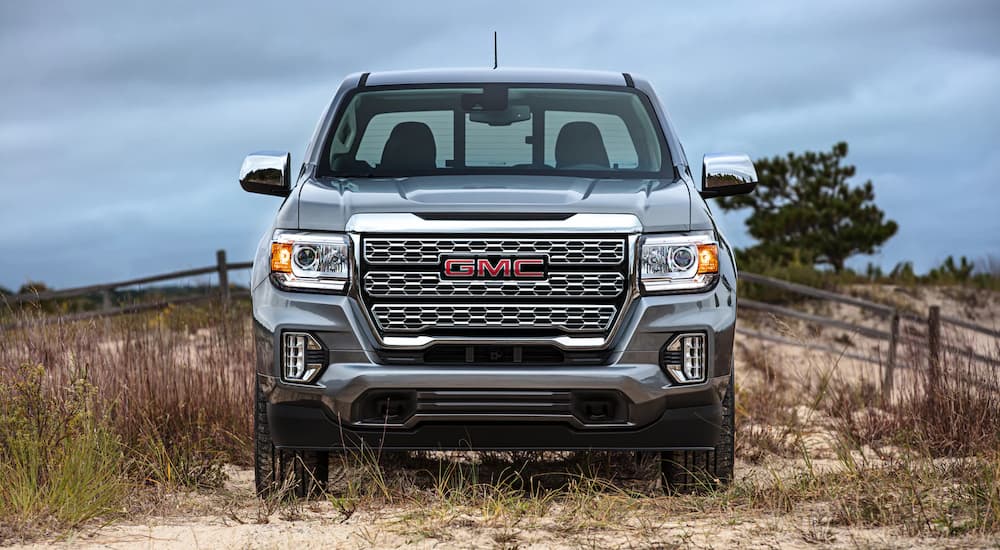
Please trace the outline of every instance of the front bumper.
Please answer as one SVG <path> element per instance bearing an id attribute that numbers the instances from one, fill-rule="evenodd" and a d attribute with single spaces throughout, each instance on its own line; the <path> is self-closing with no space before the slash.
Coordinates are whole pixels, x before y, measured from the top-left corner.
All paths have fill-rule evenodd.
<path id="1" fill-rule="evenodd" d="M 522 423 L 507 421 L 470 423 L 448 422 L 424 423 L 414 428 L 401 430 L 368 428 L 355 428 L 337 423 L 317 401 L 296 403 L 283 402 L 268 404 L 268 416 L 274 445 L 281 448 L 328 450 L 366 448 L 388 450 L 696 450 L 707 450 L 716 445 L 720 433 L 721 409 L 717 404 L 668 409 L 653 423 L 640 428 L 607 430 L 579 430 L 562 423 Z"/>
<path id="2" fill-rule="evenodd" d="M 350 297 L 282 292 L 266 281 L 254 290 L 258 380 L 268 400 L 268 416 L 274 444 L 282 448 L 315 449 L 355 448 L 361 445 L 386 449 L 638 449 L 651 450 L 711 448 L 717 443 L 722 419 L 721 402 L 730 377 L 735 316 L 735 291 L 725 279 L 711 291 L 703 294 L 644 297 L 635 300 L 609 348 L 604 365 L 581 366 L 385 364 L 363 313 Z M 329 364 L 312 385 L 281 382 L 278 370 L 278 344 L 282 331 L 310 331 L 331 351 Z M 675 333 L 700 331 L 707 335 L 708 380 L 702 384 L 677 385 L 659 366 L 660 349 Z M 370 400 L 386 396 L 410 407 L 397 418 L 376 423 L 365 412 Z M 608 404 L 613 413 L 596 421 L 582 412 L 593 398 Z"/>

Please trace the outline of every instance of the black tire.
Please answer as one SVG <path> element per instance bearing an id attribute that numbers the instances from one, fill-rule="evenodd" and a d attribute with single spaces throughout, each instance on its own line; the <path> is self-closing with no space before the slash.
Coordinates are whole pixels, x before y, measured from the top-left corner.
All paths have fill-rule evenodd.
<path id="1" fill-rule="evenodd" d="M 267 400 L 257 379 L 255 386 L 254 430 L 255 434 L 255 487 L 258 496 L 262 498 L 290 496 L 304 498 L 320 494 L 325 490 L 328 477 L 329 456 L 327 452 L 313 451 L 293 451 L 277 449 L 272 442 L 267 416 Z"/>
<path id="2" fill-rule="evenodd" d="M 730 377 L 729 385 L 722 403 L 723 409 L 722 429 L 718 443 L 714 449 L 709 451 L 663 451 L 660 456 L 660 467 L 665 489 L 678 492 L 690 492 L 726 487 L 732 482 L 734 469 L 734 437 L 735 433 L 734 372 Z"/>

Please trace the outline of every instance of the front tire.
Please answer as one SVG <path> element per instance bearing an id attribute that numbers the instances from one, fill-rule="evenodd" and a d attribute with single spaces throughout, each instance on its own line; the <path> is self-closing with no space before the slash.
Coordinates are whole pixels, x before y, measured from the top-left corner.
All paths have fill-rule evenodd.
<path id="1" fill-rule="evenodd" d="M 267 399 L 263 392 L 258 378 L 255 384 L 254 433 L 255 449 L 254 457 L 255 467 L 255 487 L 258 497 L 265 498 L 291 496 L 304 499 L 321 493 L 325 490 L 328 477 L 329 456 L 327 452 L 315 451 L 295 451 L 279 449 L 274 446 L 267 417 Z"/>
<path id="2" fill-rule="evenodd" d="M 691 492 L 704 489 L 723 488 L 727 487 L 732 483 L 734 468 L 735 419 L 734 394 L 734 372 L 731 371 L 729 383 L 722 405 L 723 411 L 722 426 L 719 441 L 713 450 L 703 451 L 663 451 L 660 455 L 660 467 L 665 489 L 680 492 Z"/>

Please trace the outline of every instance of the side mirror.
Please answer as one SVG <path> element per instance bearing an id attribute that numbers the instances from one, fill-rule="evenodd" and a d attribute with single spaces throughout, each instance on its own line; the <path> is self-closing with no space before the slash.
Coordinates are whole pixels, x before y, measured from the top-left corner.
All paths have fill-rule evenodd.
<path id="1" fill-rule="evenodd" d="M 270 151 L 261 151 L 249 155 L 244 159 L 240 173 L 240 185 L 246 192 L 280 196 L 288 196 L 291 188 L 290 177 L 290 154 L 286 153 Z"/>
<path id="2" fill-rule="evenodd" d="M 757 173 L 749 156 L 744 154 L 708 154 L 703 157 L 702 183 L 700 193 L 702 197 L 707 198 L 751 193 L 755 188 L 757 183 Z"/>

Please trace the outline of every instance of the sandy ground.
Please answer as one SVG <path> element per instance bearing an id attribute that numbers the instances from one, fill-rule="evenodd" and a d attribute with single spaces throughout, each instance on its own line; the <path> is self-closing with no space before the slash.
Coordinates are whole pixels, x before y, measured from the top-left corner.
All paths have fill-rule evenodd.
<path id="1" fill-rule="evenodd" d="M 229 467 L 226 487 L 212 492 L 163 495 L 152 509 L 131 520 L 119 520 L 107 526 L 89 526 L 52 539 L 15 548 L 282 548 L 299 550 L 319 548 L 710 548 L 1000 548 L 999 540 L 972 536 L 953 538 L 907 537 L 898 526 L 862 529 L 834 526 L 821 504 L 803 506 L 784 516 L 735 509 L 722 515 L 689 509 L 681 513 L 663 514 L 662 508 L 641 506 L 624 520 L 610 524 L 597 522 L 576 529 L 561 523 L 565 516 L 551 512 L 533 515 L 487 517 L 482 507 L 427 510 L 421 500 L 362 508 L 346 514 L 333 502 L 325 500 L 270 506 L 253 497 L 253 473 L 247 469 Z M 767 368 L 780 370 L 780 376 L 806 382 L 830 376 L 852 382 L 881 380 L 880 365 L 738 336 L 736 366 L 739 384 L 749 387 L 768 383 Z M 988 326 L 1000 325 L 1000 296 L 995 293 L 955 297 L 934 288 L 917 297 L 889 289 L 875 289 L 917 309 L 939 302 L 945 314 L 963 317 Z M 745 326 L 781 332 L 785 337 L 878 354 L 877 344 L 836 330 L 809 331 L 808 327 L 771 318 L 754 318 Z M 816 468 L 837 468 L 832 438 L 818 412 L 803 405 L 800 416 L 808 426 L 803 443 Z M 747 479 L 777 478 L 804 465 L 802 460 L 773 458 L 756 465 L 738 462 L 737 477 Z M 881 321 L 838 306 L 822 314 L 874 325 Z M 997 342 L 976 340 L 976 345 L 986 352 Z"/>
<path id="2" fill-rule="evenodd" d="M 159 514 L 142 520 L 77 531 L 53 541 L 14 548 L 157 548 L 187 550 L 194 548 L 283 548 L 299 550 L 318 548 L 527 548 L 545 549 L 570 548 L 998 548 L 998 541 L 979 537 L 952 538 L 906 537 L 897 528 L 851 529 L 828 525 L 828 519 L 805 508 L 784 516 L 738 513 L 707 517 L 694 511 L 671 517 L 656 516 L 641 509 L 622 524 L 586 528 L 570 532 L 553 517 L 541 516 L 509 522 L 492 521 L 473 510 L 456 510 L 445 520 L 446 529 L 412 519 L 414 505 L 387 506 L 378 510 L 361 510 L 346 518 L 328 501 L 313 501 L 291 508 L 265 511 L 251 493 L 252 471 L 232 468 L 224 494 L 167 496 Z M 769 475 L 758 468 L 742 465 L 743 475 Z"/>

